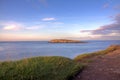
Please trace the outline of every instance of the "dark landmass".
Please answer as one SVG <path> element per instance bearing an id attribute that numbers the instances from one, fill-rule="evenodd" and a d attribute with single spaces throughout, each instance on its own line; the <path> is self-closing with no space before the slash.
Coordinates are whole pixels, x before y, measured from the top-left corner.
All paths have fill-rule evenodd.
<path id="1" fill-rule="evenodd" d="M 73 40 L 63 39 L 54 39 L 48 42 L 53 43 L 85 43 L 87 42 L 77 40 Z"/>

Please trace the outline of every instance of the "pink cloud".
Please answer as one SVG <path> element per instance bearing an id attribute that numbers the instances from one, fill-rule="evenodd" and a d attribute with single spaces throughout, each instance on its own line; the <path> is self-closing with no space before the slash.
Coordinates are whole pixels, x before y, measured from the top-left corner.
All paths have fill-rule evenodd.
<path id="1" fill-rule="evenodd" d="M 118 36 L 119 33 L 120 35 L 120 14 L 118 14 L 114 17 L 113 21 L 114 19 L 114 22 L 110 24 L 102 26 L 101 25 L 98 29 L 92 30 L 81 30 L 82 33 L 89 32 L 93 35 L 109 35 L 115 33 L 113 34 L 117 34 L 113 36 Z"/>

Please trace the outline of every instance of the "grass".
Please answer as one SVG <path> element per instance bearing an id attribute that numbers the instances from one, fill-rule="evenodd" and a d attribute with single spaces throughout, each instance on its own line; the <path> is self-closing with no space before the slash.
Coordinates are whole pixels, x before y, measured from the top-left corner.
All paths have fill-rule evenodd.
<path id="1" fill-rule="evenodd" d="M 107 48 L 107 49 L 95 52 L 91 53 L 87 53 L 79 55 L 73 59 L 76 61 L 81 61 L 90 62 L 92 61 L 88 58 L 92 58 L 96 56 L 108 54 L 110 52 L 115 51 L 113 50 L 117 49 L 118 46 L 111 46 Z"/>
<path id="2" fill-rule="evenodd" d="M 0 63 L 0 80 L 69 80 L 70 78 L 75 76 L 78 71 L 79 71 L 84 67 L 79 63 L 75 62 L 75 61 L 68 58 L 62 57 L 55 56 L 51 57 L 38 57 L 25 59 L 17 61 L 1 62 Z"/>

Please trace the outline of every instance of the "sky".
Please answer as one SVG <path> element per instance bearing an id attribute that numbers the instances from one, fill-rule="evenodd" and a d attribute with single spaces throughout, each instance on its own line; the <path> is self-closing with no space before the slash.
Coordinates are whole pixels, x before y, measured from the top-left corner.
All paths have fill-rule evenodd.
<path id="1" fill-rule="evenodd" d="M 85 40 L 120 40 L 120 0 L 0 0 L 0 41 L 39 41 L 55 39 L 59 39 L 63 38 L 66 39 Z"/>

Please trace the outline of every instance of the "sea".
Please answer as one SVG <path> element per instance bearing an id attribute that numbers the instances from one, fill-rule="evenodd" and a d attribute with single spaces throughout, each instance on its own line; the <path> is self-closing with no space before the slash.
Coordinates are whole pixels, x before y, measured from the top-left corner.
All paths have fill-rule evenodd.
<path id="1" fill-rule="evenodd" d="M 81 54 L 93 52 L 105 49 L 111 45 L 120 45 L 120 40 L 87 40 L 86 42 L 88 43 L 50 43 L 47 41 L 0 41 L 0 61 L 5 61 L 18 60 L 26 58 L 42 56 L 60 56 L 67 57 L 72 59 L 76 57 L 76 56 Z"/>

